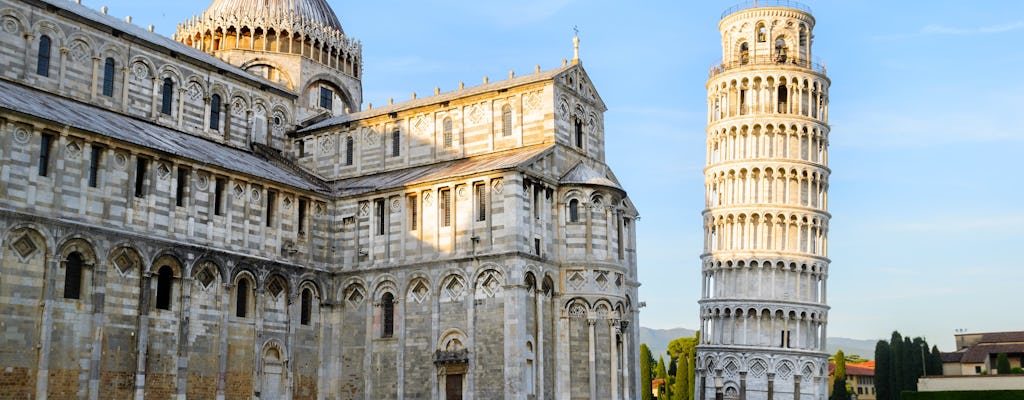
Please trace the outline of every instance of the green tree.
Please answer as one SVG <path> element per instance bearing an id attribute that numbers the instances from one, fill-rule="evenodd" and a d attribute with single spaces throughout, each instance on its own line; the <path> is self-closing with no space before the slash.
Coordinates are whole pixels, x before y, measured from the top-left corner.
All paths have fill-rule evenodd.
<path id="1" fill-rule="evenodd" d="M 645 344 L 641 344 L 640 349 L 640 369 L 641 391 L 641 396 L 642 400 L 653 400 L 651 382 L 652 384 L 652 371 L 653 357 L 649 347 Z"/>
<path id="2" fill-rule="evenodd" d="M 842 350 L 838 350 L 836 354 L 832 357 L 834 360 L 833 385 L 833 393 L 830 399 L 833 400 L 848 400 L 850 397 L 846 387 L 846 357 Z"/>
<path id="3" fill-rule="evenodd" d="M 690 385 L 688 367 L 688 360 L 683 358 L 679 358 L 677 363 L 674 383 L 672 387 L 672 394 L 673 392 L 672 400 L 691 400 L 689 396 L 689 387 Z"/>
<path id="4" fill-rule="evenodd" d="M 892 369 L 889 378 L 890 386 L 892 391 L 890 395 L 890 400 L 898 400 L 902 391 L 904 379 L 904 371 L 906 367 L 906 355 L 903 350 L 904 345 L 903 337 L 898 331 L 894 331 L 891 337 L 890 344 L 891 351 Z"/>
<path id="5" fill-rule="evenodd" d="M 663 357 L 659 357 L 658 363 L 655 371 L 655 375 L 656 379 L 663 379 L 667 384 L 668 379 L 666 364 Z M 659 399 L 670 399 L 670 391 L 666 383 L 664 392 L 659 391 Z"/>
<path id="6" fill-rule="evenodd" d="M 998 374 L 1010 374 L 1011 372 L 1010 362 L 1006 353 L 1000 353 L 997 355 L 996 368 Z"/>
<path id="7" fill-rule="evenodd" d="M 932 346 L 931 352 L 928 365 L 927 370 L 929 376 L 939 376 L 943 375 L 943 366 L 941 354 L 937 346 Z"/>
<path id="8" fill-rule="evenodd" d="M 893 400 L 893 389 L 891 376 L 893 376 L 892 353 L 891 348 L 888 342 L 884 340 L 881 340 L 876 343 L 875 352 L 875 382 L 876 396 L 877 400 Z"/>

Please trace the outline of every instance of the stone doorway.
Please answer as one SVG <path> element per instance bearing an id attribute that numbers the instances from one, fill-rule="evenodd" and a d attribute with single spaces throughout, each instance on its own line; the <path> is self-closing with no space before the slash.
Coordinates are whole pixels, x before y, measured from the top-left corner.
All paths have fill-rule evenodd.
<path id="1" fill-rule="evenodd" d="M 464 374 L 449 374 L 445 376 L 445 400 L 463 400 L 463 386 Z"/>
<path id="2" fill-rule="evenodd" d="M 260 398 L 267 399 L 279 399 L 283 398 L 283 394 L 284 364 L 279 350 L 275 348 L 271 348 L 266 351 L 264 357 L 262 390 L 260 394 Z"/>

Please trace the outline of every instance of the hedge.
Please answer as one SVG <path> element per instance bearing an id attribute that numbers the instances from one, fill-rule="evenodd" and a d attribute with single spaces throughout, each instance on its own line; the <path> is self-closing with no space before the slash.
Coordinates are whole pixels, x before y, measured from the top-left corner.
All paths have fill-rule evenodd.
<path id="1" fill-rule="evenodd" d="M 1024 390 L 1005 390 L 1003 391 L 956 391 L 934 392 L 918 392 L 904 391 L 901 395 L 901 400 L 1024 400 Z"/>

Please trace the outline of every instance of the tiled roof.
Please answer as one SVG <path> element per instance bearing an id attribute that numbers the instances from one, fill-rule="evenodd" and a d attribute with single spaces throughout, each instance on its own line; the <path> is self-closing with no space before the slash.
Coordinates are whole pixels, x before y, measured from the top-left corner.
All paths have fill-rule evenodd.
<path id="1" fill-rule="evenodd" d="M 622 187 L 617 183 L 588 166 L 582 162 L 579 163 L 562 176 L 559 183 L 573 185 L 595 185 L 608 187 L 624 191 Z"/>
<path id="2" fill-rule="evenodd" d="M 1024 343 L 1024 331 L 1018 331 L 1014 332 L 1004 332 L 984 333 L 979 343 L 996 343 L 1019 342 Z"/>
<path id="3" fill-rule="evenodd" d="M 551 144 L 524 147 L 512 150 L 413 167 L 333 181 L 330 185 L 336 195 L 341 197 L 359 195 L 384 190 L 389 190 L 408 186 L 478 174 L 483 172 L 506 170 L 531 163 L 540 155 L 553 148 Z"/>
<path id="4" fill-rule="evenodd" d="M 107 137 L 209 165 L 251 176 L 263 178 L 299 189 L 327 193 L 320 183 L 304 179 L 297 174 L 251 153 L 145 121 L 45 92 L 33 89 L 8 81 L 0 80 L 0 109 L 28 115 L 55 123 Z"/>
<path id="5" fill-rule="evenodd" d="M 861 363 L 846 363 L 846 376 L 874 376 L 875 365 L 875 361 L 868 361 Z M 831 377 L 834 373 L 835 367 L 835 362 L 829 362 L 829 374 Z"/>
<path id="6" fill-rule="evenodd" d="M 323 0 L 214 0 L 205 13 L 207 17 L 228 19 L 239 16 L 260 17 L 269 20 L 280 20 L 295 19 L 313 22 L 319 25 L 330 27 L 342 31 L 341 25 L 331 7 Z"/>

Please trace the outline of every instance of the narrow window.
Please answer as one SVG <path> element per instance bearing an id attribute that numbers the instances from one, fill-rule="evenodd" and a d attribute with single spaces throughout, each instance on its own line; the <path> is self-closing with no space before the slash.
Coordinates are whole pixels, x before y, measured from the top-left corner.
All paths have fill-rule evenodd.
<path id="1" fill-rule="evenodd" d="M 83 262 L 81 254 L 77 252 L 73 252 L 67 258 L 65 265 L 64 299 L 80 299 L 82 279 L 82 270 L 84 262 Z"/>
<path id="2" fill-rule="evenodd" d="M 301 139 L 295 142 L 296 146 L 298 150 L 298 157 L 301 158 L 306 157 L 306 153 L 305 140 Z"/>
<path id="3" fill-rule="evenodd" d="M 179 166 L 177 170 L 175 197 L 176 206 L 181 207 L 185 205 L 185 200 L 187 193 L 188 181 L 189 173 L 190 173 L 189 169 Z"/>
<path id="4" fill-rule="evenodd" d="M 382 316 L 382 338 L 389 338 L 393 337 L 394 329 L 394 296 L 390 293 L 385 293 L 382 298 L 381 302 Z"/>
<path id="5" fill-rule="evenodd" d="M 453 143 L 452 122 L 451 118 L 446 118 L 443 122 L 443 147 L 446 149 L 451 148 Z"/>
<path id="6" fill-rule="evenodd" d="M 583 123 L 581 119 L 574 119 L 574 135 L 575 143 L 574 143 L 577 148 L 583 148 Z"/>
<path id="7" fill-rule="evenodd" d="M 541 197 L 543 195 L 542 190 L 538 185 L 534 185 L 533 190 L 533 211 L 535 219 L 540 220 L 542 215 L 542 205 L 543 205 Z"/>
<path id="8" fill-rule="evenodd" d="M 162 266 L 158 272 L 158 276 L 156 302 L 156 308 L 163 310 L 171 310 L 171 296 L 173 280 L 173 270 L 168 266 Z"/>
<path id="9" fill-rule="evenodd" d="M 146 196 L 145 180 L 148 168 L 148 164 L 149 160 L 145 158 L 137 157 L 134 191 L 134 196 L 138 198 L 142 198 Z"/>
<path id="10" fill-rule="evenodd" d="M 243 318 L 247 317 L 248 306 L 249 286 L 248 280 L 243 278 L 238 281 L 236 289 L 236 317 Z"/>
<path id="11" fill-rule="evenodd" d="M 172 107 L 173 97 L 174 83 L 171 78 L 166 78 L 163 80 L 162 91 L 162 102 L 161 113 L 168 115 L 172 115 Z"/>
<path id="12" fill-rule="evenodd" d="M 221 104 L 222 100 L 219 94 L 215 94 L 211 96 L 210 114 L 209 123 L 209 129 L 215 130 L 219 131 L 220 127 L 221 109 Z"/>
<path id="13" fill-rule="evenodd" d="M 486 215 L 487 211 L 486 206 L 486 188 L 484 184 L 481 183 L 474 185 L 474 191 L 477 208 L 477 221 L 486 221 Z"/>
<path id="14" fill-rule="evenodd" d="M 376 228 L 376 235 L 383 235 L 385 232 L 385 199 L 374 199 L 375 206 Z"/>
<path id="15" fill-rule="evenodd" d="M 400 130 L 396 129 L 392 131 L 392 157 L 396 157 L 400 156 Z"/>
<path id="16" fill-rule="evenodd" d="M 571 199 L 569 203 L 569 218 L 570 222 L 579 222 L 579 201 L 576 199 Z"/>
<path id="17" fill-rule="evenodd" d="M 44 177 L 48 175 L 49 160 L 52 149 L 52 144 L 55 139 L 53 135 L 43 133 L 41 136 L 40 149 L 38 163 L 38 175 Z"/>
<path id="18" fill-rule="evenodd" d="M 749 61 L 749 47 L 748 43 L 744 42 L 740 45 L 740 63 L 743 64 L 747 64 Z"/>
<path id="19" fill-rule="evenodd" d="M 760 42 L 766 42 L 767 35 L 767 31 L 765 26 L 763 22 L 758 24 L 757 33 L 757 41 Z"/>
<path id="20" fill-rule="evenodd" d="M 326 87 L 320 87 L 319 107 L 329 110 L 333 110 L 333 102 L 334 92 L 330 89 Z"/>
<path id="21" fill-rule="evenodd" d="M 308 200 L 304 199 L 299 199 L 298 217 L 298 221 L 297 226 L 299 235 L 305 235 L 306 231 L 306 221 L 308 204 Z"/>
<path id="22" fill-rule="evenodd" d="M 216 178 L 215 183 L 214 206 L 214 214 L 220 216 L 218 215 L 223 215 L 224 208 L 223 204 L 225 199 L 224 198 L 224 193 L 225 179 L 221 178 Z"/>
<path id="23" fill-rule="evenodd" d="M 440 198 L 439 205 L 441 208 L 442 227 L 451 227 L 451 192 L 449 188 L 439 190 L 439 196 Z"/>
<path id="24" fill-rule="evenodd" d="M 788 109 L 788 91 L 785 86 L 779 85 L 777 91 L 777 102 L 778 100 L 777 111 L 779 113 L 787 113 Z"/>
<path id="25" fill-rule="evenodd" d="M 541 254 L 541 239 L 537 238 L 534 239 L 535 254 L 538 256 L 542 255 Z"/>
<path id="26" fill-rule="evenodd" d="M 345 150 L 346 154 L 346 165 L 353 165 L 354 161 L 353 157 L 354 155 L 354 139 L 350 136 L 346 138 Z"/>
<path id="27" fill-rule="evenodd" d="M 49 75 L 49 70 L 51 54 L 51 40 L 49 36 L 43 35 L 40 39 L 38 48 L 37 67 L 37 74 L 41 76 L 48 77 Z"/>
<path id="28" fill-rule="evenodd" d="M 418 229 L 418 210 L 417 197 L 414 195 L 408 198 L 408 204 L 410 220 L 409 223 L 409 230 L 414 231 Z"/>
<path id="29" fill-rule="evenodd" d="M 310 325 L 312 306 L 312 292 L 309 288 L 302 290 L 301 300 L 300 323 L 302 325 Z"/>
<path id="30" fill-rule="evenodd" d="M 115 66 L 115 62 L 113 58 L 106 58 L 104 66 L 104 73 L 103 80 L 102 93 L 104 96 L 111 97 L 113 96 L 114 84 Z"/>
<path id="31" fill-rule="evenodd" d="M 776 41 L 775 45 L 775 49 L 777 61 L 781 63 L 786 61 L 787 53 L 787 49 L 786 44 L 784 39 L 780 37 Z"/>
<path id="32" fill-rule="evenodd" d="M 89 167 L 89 186 L 94 188 L 98 187 L 99 181 L 99 169 L 104 149 L 100 146 L 93 144 L 91 148 L 91 155 Z"/>
<path id="33" fill-rule="evenodd" d="M 274 222 L 276 203 L 277 192 L 272 191 L 267 191 L 267 199 L 266 212 L 265 219 L 267 227 L 272 227 Z"/>
<path id="34" fill-rule="evenodd" d="M 512 135 L 512 110 L 509 105 L 505 105 L 502 109 L 502 135 L 507 137 Z"/>

